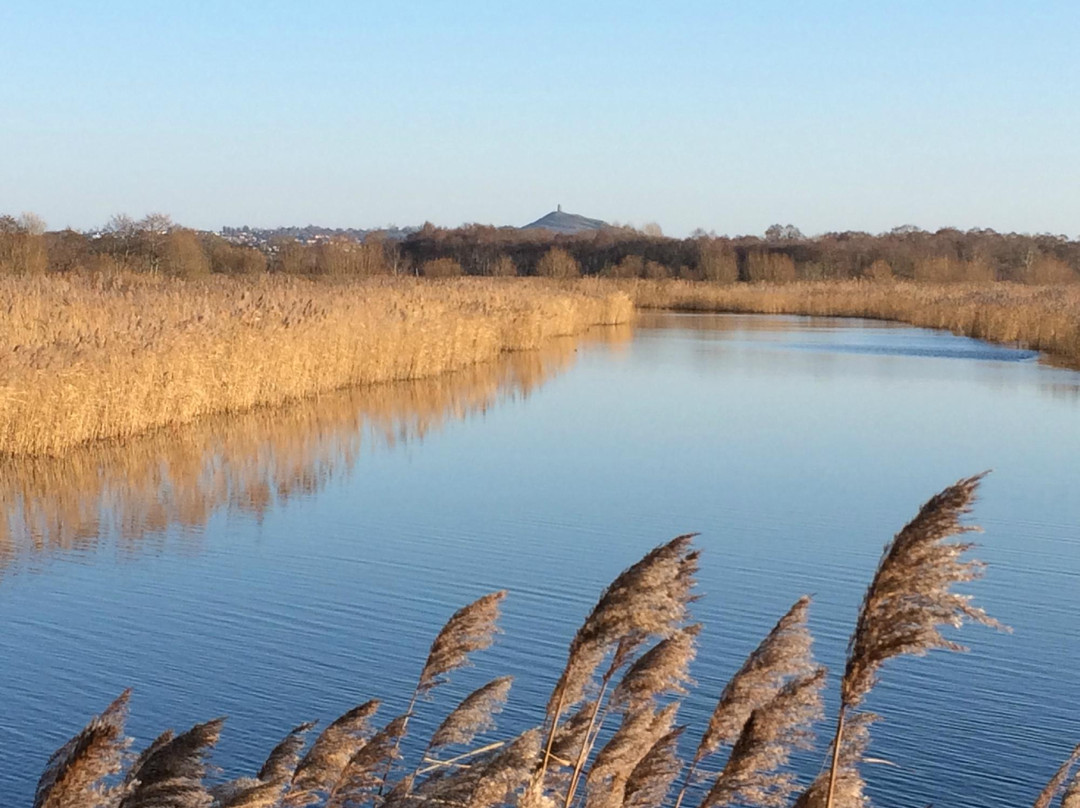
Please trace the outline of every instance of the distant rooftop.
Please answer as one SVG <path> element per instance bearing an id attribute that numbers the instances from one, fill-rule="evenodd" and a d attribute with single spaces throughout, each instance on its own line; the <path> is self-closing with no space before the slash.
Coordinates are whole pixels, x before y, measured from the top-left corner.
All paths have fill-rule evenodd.
<path id="1" fill-rule="evenodd" d="M 563 212 L 560 204 L 556 210 L 549 213 L 539 219 L 524 226 L 520 229 L 543 229 L 562 234 L 572 234 L 603 229 L 610 226 L 602 220 L 589 218 L 580 215 Z"/>

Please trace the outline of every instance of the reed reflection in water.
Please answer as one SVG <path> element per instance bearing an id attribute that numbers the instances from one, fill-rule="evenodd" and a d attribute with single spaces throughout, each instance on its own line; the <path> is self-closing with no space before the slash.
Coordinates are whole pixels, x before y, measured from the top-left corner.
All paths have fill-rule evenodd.
<path id="1" fill-rule="evenodd" d="M 618 347 L 629 342 L 632 330 L 627 325 L 595 328 L 583 336 L 552 339 L 539 350 L 505 354 L 497 361 L 429 379 L 349 389 L 286 406 L 206 419 L 176 430 L 164 430 L 122 443 L 108 442 L 81 447 L 61 457 L 0 462 L 0 568 L 6 569 L 63 553 L 93 551 L 111 535 L 123 552 L 134 553 L 160 544 L 156 541 L 168 527 L 201 528 L 219 511 L 245 513 L 260 518 L 273 506 L 320 491 L 335 477 L 352 472 L 361 451 L 418 440 L 448 423 L 482 413 L 505 399 L 524 397 L 573 365 L 579 348 L 586 344 Z M 185 530 L 188 540 L 198 541 L 202 531 Z"/>

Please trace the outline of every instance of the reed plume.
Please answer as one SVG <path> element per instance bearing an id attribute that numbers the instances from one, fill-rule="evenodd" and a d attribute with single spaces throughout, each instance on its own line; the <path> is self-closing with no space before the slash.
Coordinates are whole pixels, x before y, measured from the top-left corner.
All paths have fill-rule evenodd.
<path id="1" fill-rule="evenodd" d="M 639 561 L 624 571 L 607 587 L 571 642 L 566 665 L 550 697 L 547 709 L 548 735 L 543 758 L 534 778 L 535 782 L 543 782 L 560 719 L 564 711 L 583 699 L 605 657 L 614 650 L 614 658 L 605 675 L 600 695 L 590 718 L 590 728 L 595 719 L 606 688 L 617 667 L 630 659 L 634 651 L 653 636 L 667 637 L 679 629 L 688 618 L 699 553 L 690 549 L 694 534 L 685 534 L 655 548 Z M 569 805 L 585 760 L 579 757 L 564 804 Z M 587 739 L 583 751 L 587 755 L 590 747 Z"/>
<path id="2" fill-rule="evenodd" d="M 1073 776 L 1073 777 L 1061 800 L 1061 808 L 1080 808 L 1080 769 Z"/>
<path id="3" fill-rule="evenodd" d="M 297 769 L 306 740 L 305 736 L 315 727 L 316 722 L 306 722 L 292 729 L 286 737 L 276 745 L 267 758 L 257 775 L 258 779 L 264 782 L 285 784 L 289 782 Z"/>
<path id="4" fill-rule="evenodd" d="M 368 740 L 350 757 L 330 792 L 326 802 L 327 808 L 347 808 L 367 802 L 385 781 L 385 774 L 379 771 L 391 768 L 396 758 L 400 740 L 405 728 L 407 716 L 402 715 L 395 718 Z"/>
<path id="5" fill-rule="evenodd" d="M 215 808 L 276 808 L 298 765 L 305 742 L 305 735 L 315 726 L 315 722 L 307 722 L 296 727 L 280 742 L 274 747 L 255 778 L 243 777 L 216 786 L 209 790 L 215 801 Z"/>
<path id="6" fill-rule="evenodd" d="M 727 763 L 703 801 L 702 808 L 714 808 L 732 805 L 750 805 L 765 808 L 782 808 L 797 789 L 793 773 L 782 771 L 794 749 L 811 747 L 813 739 L 813 723 L 823 715 L 821 692 L 825 682 L 826 669 L 819 668 L 810 674 L 790 681 L 762 706 L 752 712 L 733 747 Z"/>
<path id="7" fill-rule="evenodd" d="M 97 808 L 113 804 L 121 793 L 120 788 L 109 788 L 104 783 L 105 779 L 120 772 L 124 753 L 130 741 L 124 733 L 131 689 L 125 691 L 98 716 L 94 717 L 81 731 L 62 746 L 50 757 L 36 787 L 33 808 Z"/>
<path id="8" fill-rule="evenodd" d="M 455 744 L 468 744 L 481 732 L 495 728 L 494 714 L 500 712 L 509 692 L 513 679 L 512 675 L 496 679 L 480 687 L 464 699 L 444 720 L 433 734 L 428 746 L 428 751 Z"/>
<path id="9" fill-rule="evenodd" d="M 438 634 L 430 649 L 428 657 L 420 675 L 416 690 L 418 695 L 424 695 L 444 681 L 449 673 L 468 664 L 470 653 L 490 647 L 498 628 L 499 607 L 507 592 L 502 590 L 484 596 L 454 613 Z"/>
<path id="10" fill-rule="evenodd" d="M 899 655 L 922 655 L 935 648 L 964 652 L 965 647 L 944 638 L 938 629 L 945 624 L 958 628 L 967 622 L 1005 628 L 971 603 L 972 597 L 952 592 L 953 585 L 980 579 L 984 566 L 980 561 L 962 561 L 964 554 L 975 546 L 969 542 L 947 542 L 948 538 L 979 530 L 961 523 L 961 518 L 969 512 L 983 474 L 961 480 L 931 498 L 913 519 L 886 546 L 874 576 L 864 596 L 853 635 L 850 639 L 844 676 L 841 683 L 841 702 L 835 737 L 841 737 L 847 712 L 857 707 L 876 682 L 881 664 Z M 832 768 L 835 773 L 842 744 L 836 741 Z M 832 808 L 832 784 L 826 806 Z"/>
<path id="11" fill-rule="evenodd" d="M 859 767 L 870 744 L 870 726 L 880 718 L 875 714 L 866 712 L 856 712 L 850 717 L 841 738 L 840 752 L 836 757 L 837 764 L 835 783 L 832 797 L 835 808 L 869 808 L 870 803 L 865 794 L 865 785 Z M 793 804 L 793 808 L 823 808 L 829 797 L 831 771 L 827 768 L 811 784 Z"/>
<path id="12" fill-rule="evenodd" d="M 203 782 L 206 774 L 206 756 L 220 736 L 224 718 L 214 720 L 196 725 L 189 730 L 174 737 L 169 733 L 158 738 L 129 771 L 127 792 L 119 804 L 119 808 L 206 808 L 212 804 L 212 796 Z"/>
<path id="13" fill-rule="evenodd" d="M 470 604 L 456 611 L 447 621 L 434 640 L 405 713 L 405 719 L 383 776 L 384 781 L 380 789 L 380 794 L 384 790 L 389 772 L 389 768 L 407 731 L 408 723 L 413 713 L 417 700 L 447 680 L 448 674 L 469 664 L 469 654 L 490 647 L 498 630 L 497 622 L 500 612 L 500 605 L 507 593 L 504 589 L 483 596 Z"/>
<path id="14" fill-rule="evenodd" d="M 678 727 L 654 743 L 650 749 L 634 768 L 626 781 L 623 804 L 624 808 L 656 808 L 663 805 L 672 785 L 684 765 L 677 752 L 678 741 L 686 727 Z"/>
<path id="15" fill-rule="evenodd" d="M 649 705 L 624 713 L 619 727 L 608 742 L 597 754 L 586 776 L 586 808 L 617 808 L 622 805 L 625 795 L 625 786 L 631 774 L 647 753 L 658 741 L 672 731 L 679 704 L 672 703 L 657 711 Z"/>
<path id="16" fill-rule="evenodd" d="M 508 803 L 518 793 L 527 787 L 540 755 L 541 734 L 539 729 L 532 729 L 520 735 L 504 746 L 476 758 L 470 765 L 451 772 L 444 770 L 430 777 L 418 786 L 408 802 L 386 802 L 383 808 L 404 808 L 408 805 L 432 804 L 470 808 L 487 808 Z M 523 798 L 520 804 L 528 802 Z"/>
<path id="17" fill-rule="evenodd" d="M 558 727 L 551 750 L 551 756 L 554 761 L 573 761 L 578 757 L 586 740 L 586 736 L 592 725 L 593 715 L 597 707 L 597 701 L 592 700 L 581 703 L 568 718 Z"/>
<path id="18" fill-rule="evenodd" d="M 1069 757 L 1059 768 L 1038 796 L 1033 804 L 1033 808 L 1049 808 L 1066 782 L 1073 767 L 1080 758 L 1080 745 L 1078 745 Z M 1080 788 L 1077 784 L 1080 779 L 1080 772 L 1070 785 L 1069 791 L 1073 792 L 1075 800 L 1076 790 Z M 1063 799 L 1062 808 L 1066 808 Z"/>
<path id="19" fill-rule="evenodd" d="M 673 694 L 684 695 L 688 693 L 685 685 L 694 684 L 689 675 L 689 666 L 696 654 L 695 642 L 701 628 L 700 624 L 693 624 L 662 640 L 641 656 L 629 667 L 611 696 L 611 706 L 633 709 L 649 704 L 663 694 Z"/>
<path id="20" fill-rule="evenodd" d="M 339 780 L 353 756 L 365 743 L 370 733 L 370 720 L 380 706 L 378 700 L 370 700 L 348 711 L 325 728 L 296 767 L 284 803 L 291 808 L 301 808 L 318 802 L 320 794 L 328 794 Z"/>
<path id="21" fill-rule="evenodd" d="M 675 808 L 679 808 L 701 762 L 718 751 L 722 745 L 732 745 L 737 741 L 750 715 L 776 695 L 788 680 L 811 673 L 815 668 L 812 653 L 813 639 L 808 629 L 807 620 L 811 597 L 803 596 L 782 616 L 769 633 L 751 653 L 725 686 L 694 754 L 675 803 Z"/>
<path id="22" fill-rule="evenodd" d="M 264 782 L 254 778 L 240 778 L 209 790 L 213 801 L 212 808 L 279 808 L 282 791 L 282 786 L 276 783 Z"/>

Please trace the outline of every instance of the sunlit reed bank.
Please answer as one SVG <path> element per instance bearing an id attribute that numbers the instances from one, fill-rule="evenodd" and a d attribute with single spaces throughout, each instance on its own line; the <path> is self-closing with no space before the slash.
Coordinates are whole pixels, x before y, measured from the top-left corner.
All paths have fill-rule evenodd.
<path id="1" fill-rule="evenodd" d="M 810 621 L 812 597 L 800 596 L 719 692 L 709 693 L 716 706 L 705 723 L 681 724 L 678 713 L 690 689 L 700 630 L 692 615 L 699 558 L 689 534 L 660 545 L 619 575 L 602 594 L 569 644 L 565 666 L 545 704 L 530 703 L 534 724 L 516 727 L 517 735 L 497 732 L 497 716 L 513 695 L 511 677 L 496 676 L 455 705 L 447 702 L 440 687 L 494 643 L 506 591 L 491 592 L 453 614 L 433 641 L 426 660 L 418 660 L 405 714 L 381 715 L 379 700 L 365 701 L 328 724 L 300 723 L 270 751 L 262 768 L 231 779 L 211 768 L 209 757 L 226 723 L 220 717 L 179 734 L 167 730 L 138 755 L 129 754 L 125 728 L 130 693 L 125 693 L 50 758 L 38 783 L 34 808 L 274 808 L 378 806 L 392 807 L 653 808 L 668 806 L 783 808 L 868 808 L 864 777 L 871 777 L 873 724 L 890 718 L 867 711 L 865 703 L 881 676 L 893 678 L 892 659 L 940 650 L 963 651 L 950 632 L 971 623 L 1003 628 L 957 589 L 982 577 L 982 563 L 969 557 L 975 545 L 962 539 L 975 529 L 966 522 L 982 475 L 958 481 L 930 499 L 887 545 L 856 615 L 842 674 L 834 684 L 814 655 Z M 1080 773 L 1074 772 L 1080 750 L 1070 756 L 1068 739 L 1060 739 L 1064 764 L 1034 799 L 1035 808 L 1074 808 L 1080 792 Z M 820 759 L 815 775 L 803 776 L 790 764 L 798 751 Z M 838 686 L 841 707 L 832 722 L 825 712 L 824 691 Z M 408 738 L 422 712 L 436 730 L 427 738 Z"/>
<path id="2" fill-rule="evenodd" d="M 1006 283 L 979 285 L 857 281 L 774 284 L 717 284 L 677 281 L 613 281 L 613 287 L 627 292 L 639 308 L 673 309 L 687 311 L 809 315 L 870 318 L 897 321 L 928 328 L 943 329 L 966 336 L 1043 351 L 1069 366 L 1080 368 L 1080 289 L 1074 286 L 1028 286 Z"/>
<path id="3" fill-rule="evenodd" d="M 350 386 L 429 377 L 491 361 L 504 352 L 536 349 L 551 337 L 578 333 L 591 326 L 625 323 L 633 316 L 630 300 L 619 292 L 586 287 L 562 288 L 545 283 L 468 279 L 428 282 L 405 279 L 323 282 L 277 276 L 191 281 L 129 274 L 73 275 L 0 279 L 0 456 L 52 455 L 88 441 L 131 436 L 151 429 L 186 424 L 201 416 L 279 404 Z"/>
<path id="4" fill-rule="evenodd" d="M 124 552 L 137 552 L 148 542 L 153 543 L 168 526 L 200 527 L 222 509 L 260 517 L 274 505 L 319 491 L 332 479 L 351 472 L 362 450 L 420 439 L 447 422 L 483 412 L 500 401 L 525 396 L 571 366 L 583 344 L 623 345 L 630 337 L 629 325 L 595 328 L 580 336 L 549 339 L 539 350 L 508 353 L 493 361 L 428 379 L 352 388 L 279 407 L 207 417 L 179 430 L 159 430 L 121 442 L 105 441 L 77 447 L 59 456 L 10 459 L 0 465 L 0 565 L 72 550 L 87 552 L 113 535 Z"/>

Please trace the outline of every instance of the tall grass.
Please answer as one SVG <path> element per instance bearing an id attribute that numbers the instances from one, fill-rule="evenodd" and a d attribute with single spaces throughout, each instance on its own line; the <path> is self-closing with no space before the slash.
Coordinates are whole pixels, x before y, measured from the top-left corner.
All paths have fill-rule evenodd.
<path id="1" fill-rule="evenodd" d="M 365 701 L 330 723 L 307 745 L 314 724 L 300 724 L 275 746 L 257 773 L 230 779 L 210 775 L 209 755 L 223 729 L 223 718 L 196 725 L 184 733 L 165 732 L 134 759 L 125 750 L 126 692 L 50 758 L 36 790 L 34 808 L 349 808 L 353 806 L 487 808 L 549 808 L 579 804 L 587 808 L 659 808 L 664 805 L 802 807 L 833 805 L 854 808 L 868 807 L 861 770 L 876 715 L 852 712 L 871 689 L 883 664 L 896 655 L 962 649 L 939 633 L 939 625 L 991 621 L 952 586 L 977 579 L 981 565 L 961 558 L 973 545 L 946 540 L 975 529 L 964 524 L 980 477 L 961 480 L 930 499 L 887 546 L 858 614 L 843 678 L 840 728 L 818 778 L 803 782 L 788 763 L 795 749 L 815 749 L 827 671 L 814 660 L 807 620 L 810 597 L 800 598 L 734 675 L 720 695 L 716 710 L 704 728 L 677 724 L 677 713 L 688 690 L 699 630 L 691 615 L 698 558 L 689 534 L 659 546 L 621 574 L 605 590 L 570 643 L 566 663 L 545 707 L 535 706 L 536 725 L 513 737 L 493 739 L 490 733 L 512 687 L 510 677 L 496 678 L 455 705 L 439 705 L 442 721 L 429 739 L 413 739 L 419 754 L 403 752 L 413 715 L 431 709 L 440 685 L 495 641 L 504 591 L 488 594 L 453 614 L 430 647 L 405 714 L 381 718 L 378 700 Z M 1035 808 L 1073 808 L 1080 793 L 1080 774 L 1072 775 L 1079 747 L 1035 798 Z M 688 767 L 681 757 L 680 739 L 701 733 Z M 615 723 L 614 731 L 601 734 L 605 720 Z M 682 775 L 684 784 L 676 796 L 671 792 Z"/>
<path id="2" fill-rule="evenodd" d="M 505 352 L 537 349 L 549 337 L 579 333 L 592 325 L 625 323 L 633 315 L 629 298 L 614 290 L 560 287 L 537 280 L 528 282 L 469 279 L 428 282 L 407 279 L 322 282 L 271 276 L 193 281 L 124 274 L 0 278 L 0 456 L 55 455 L 82 443 L 109 438 L 124 438 L 156 428 L 174 428 L 210 414 L 239 411 L 301 399 L 345 387 L 427 377 L 488 362 Z"/>
<path id="3" fill-rule="evenodd" d="M 72 550 L 88 550 L 97 546 L 108 529 L 114 531 L 125 553 L 137 554 L 145 539 L 173 524 L 201 528 L 213 514 L 225 510 L 261 517 L 272 505 L 321 490 L 328 482 L 350 472 L 362 452 L 419 439 L 448 423 L 486 410 L 505 398 L 522 398 L 571 366 L 583 344 L 604 344 L 616 347 L 631 339 L 630 326 L 596 328 L 582 335 L 546 340 L 539 350 L 508 353 L 494 361 L 426 379 L 347 389 L 277 407 L 205 417 L 178 430 L 158 430 L 123 441 L 102 441 L 75 447 L 58 456 L 30 457 L 0 463 L 0 569 L 25 557 L 41 558 Z"/>
<path id="4" fill-rule="evenodd" d="M 629 293 L 637 307 L 698 311 L 862 317 L 898 321 L 921 327 L 949 330 L 954 333 L 999 343 L 1018 345 L 1045 352 L 1069 366 L 1080 368 L 1080 288 L 1074 285 L 1033 286 L 1008 283 L 984 284 L 935 284 L 904 282 L 832 281 L 779 284 L 743 284 L 723 285 L 672 280 L 659 282 L 639 281 L 612 281 L 611 286 Z"/>

